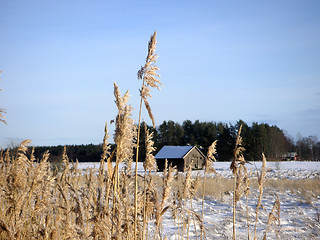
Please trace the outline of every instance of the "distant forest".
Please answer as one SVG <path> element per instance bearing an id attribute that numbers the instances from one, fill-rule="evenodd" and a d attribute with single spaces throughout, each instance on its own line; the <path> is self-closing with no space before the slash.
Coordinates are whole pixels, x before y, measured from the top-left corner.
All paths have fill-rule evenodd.
<path id="1" fill-rule="evenodd" d="M 154 144 L 157 150 L 155 154 L 165 145 L 172 145 L 183 146 L 188 145 L 197 146 L 205 155 L 213 141 L 218 140 L 217 145 L 217 161 L 228 161 L 232 158 L 235 145 L 236 135 L 240 124 L 243 124 L 242 132 L 243 144 L 245 151 L 244 157 L 248 161 L 257 161 L 261 160 L 261 152 L 265 154 L 268 160 L 280 160 L 282 155 L 289 152 L 296 152 L 300 160 L 320 161 L 320 143 L 315 136 L 304 137 L 295 142 L 278 127 L 269 125 L 264 123 L 254 123 L 250 126 L 240 119 L 235 125 L 218 122 L 202 122 L 198 120 L 194 121 L 186 120 L 182 124 L 172 121 L 165 121 L 155 129 L 148 126 L 154 133 Z M 91 144 L 86 145 L 67 145 L 67 153 L 70 160 L 82 162 L 98 162 L 102 153 L 102 144 L 97 145 Z M 35 147 L 35 154 L 36 158 L 40 158 L 45 151 L 49 149 L 51 161 L 60 161 L 63 150 L 63 146 L 44 146 L 42 147 Z M 144 161 L 144 131 L 142 131 L 140 138 L 140 148 L 141 152 L 139 161 Z M 115 149 L 114 144 L 111 149 Z"/>

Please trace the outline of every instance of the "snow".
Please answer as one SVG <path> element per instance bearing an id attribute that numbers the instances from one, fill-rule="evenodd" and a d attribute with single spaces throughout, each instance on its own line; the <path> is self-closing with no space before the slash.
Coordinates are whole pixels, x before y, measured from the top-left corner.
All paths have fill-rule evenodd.
<path id="1" fill-rule="evenodd" d="M 289 179 L 312 179 L 320 177 L 320 162 L 302 161 L 301 162 L 295 161 L 288 161 L 284 162 L 267 162 L 266 169 L 267 167 L 267 178 L 280 179 L 284 178 Z M 229 170 L 230 162 L 216 162 L 214 164 L 215 168 L 219 175 L 228 178 L 232 178 L 233 176 L 232 172 Z M 260 170 L 263 162 L 251 162 L 246 165 L 249 171 L 251 170 L 254 172 Z"/>
<path id="2" fill-rule="evenodd" d="M 320 239 L 320 195 L 310 194 L 311 198 L 306 198 L 297 191 L 287 190 L 281 191 L 271 188 L 265 188 L 262 197 L 262 204 L 263 208 L 259 212 L 259 219 L 257 227 L 257 231 L 258 239 L 262 239 L 264 235 L 270 212 L 278 195 L 280 202 L 280 231 L 279 235 L 280 239 Z M 222 193 L 221 197 L 216 198 L 209 196 L 205 196 L 204 209 L 204 224 L 206 231 L 206 239 L 232 239 L 232 192 Z M 280 179 L 314 179 L 319 181 L 320 177 L 320 162 L 267 162 L 267 178 Z M 237 239 L 247 239 L 246 206 L 246 200 L 243 196 L 237 204 L 236 227 Z M 180 231 L 171 216 L 171 212 L 167 211 L 163 216 L 163 233 L 170 239 L 182 239 L 179 237 Z M 251 223 L 250 233 L 253 234 L 253 230 L 255 215 L 255 210 L 259 192 L 255 189 L 252 189 L 248 199 L 248 204 Z M 232 178 L 233 176 L 229 168 L 231 162 L 216 162 L 215 167 L 219 176 L 225 178 Z M 194 227 L 192 217 L 191 222 L 189 235 L 189 239 L 200 239 L 200 231 L 199 226 Z M 193 208 L 196 213 L 201 215 L 202 207 L 202 199 L 194 198 L 192 201 Z M 261 162 L 255 162 L 247 165 L 248 169 L 254 172 L 261 169 Z M 98 168 L 100 163 L 80 163 L 78 168 L 85 169 L 89 167 L 94 168 Z M 266 239 L 278 239 L 273 227 L 268 234 Z M 138 172 L 143 173 L 143 166 L 141 162 L 138 165 Z M 194 176 L 199 173 L 202 174 L 203 171 L 193 172 Z"/>

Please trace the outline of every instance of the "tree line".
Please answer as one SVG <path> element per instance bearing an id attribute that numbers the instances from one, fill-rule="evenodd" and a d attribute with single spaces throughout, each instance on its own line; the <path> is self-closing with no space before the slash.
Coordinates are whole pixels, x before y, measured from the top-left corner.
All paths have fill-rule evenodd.
<path id="1" fill-rule="evenodd" d="M 170 145 L 183 146 L 188 145 L 197 146 L 205 155 L 213 141 L 218 140 L 217 145 L 217 153 L 216 157 L 218 161 L 230 161 L 233 156 L 233 150 L 235 146 L 236 136 L 241 123 L 243 126 L 242 131 L 243 145 L 245 149 L 244 157 L 248 161 L 257 161 L 261 159 L 261 153 L 263 152 L 268 160 L 280 160 L 282 155 L 291 152 L 296 152 L 298 156 L 301 160 L 311 160 L 315 161 L 320 160 L 320 143 L 316 136 L 300 137 L 296 143 L 281 129 L 274 125 L 254 122 L 250 126 L 240 119 L 235 125 L 229 123 L 201 121 L 197 120 L 193 122 L 189 120 L 185 120 L 182 124 L 170 120 L 168 121 L 163 121 L 160 125 L 155 128 L 148 126 L 154 133 L 153 138 L 156 149 L 156 153 L 165 145 Z M 77 159 L 80 162 L 99 162 L 102 152 L 102 144 L 90 144 L 86 145 L 67 145 L 67 153 L 70 159 L 74 161 Z M 38 159 L 46 150 L 50 150 L 50 161 L 59 161 L 63 151 L 63 146 L 52 146 L 35 147 L 35 155 Z M 144 131 L 140 132 L 140 161 L 143 161 L 145 155 L 144 144 Z M 112 144 L 112 150 L 116 147 Z"/>
<path id="2" fill-rule="evenodd" d="M 201 122 L 198 120 L 194 121 L 186 120 L 181 124 L 171 121 L 165 121 L 158 127 L 157 132 L 156 145 L 161 148 L 164 145 L 195 145 L 206 154 L 208 148 L 214 140 L 218 140 L 217 145 L 217 155 L 216 157 L 218 161 L 228 161 L 232 159 L 235 146 L 237 131 L 242 123 L 242 131 L 243 145 L 245 149 L 245 160 L 252 161 L 260 160 L 262 151 L 270 160 L 274 160 L 280 157 L 280 155 L 289 151 L 294 151 L 294 145 L 292 140 L 284 134 L 284 132 L 276 126 L 271 126 L 264 123 L 254 123 L 250 126 L 240 119 L 235 125 L 219 122 Z"/>
<path id="3" fill-rule="evenodd" d="M 280 160 L 283 155 L 289 152 L 296 152 L 299 159 L 316 161 L 320 161 L 320 143 L 316 136 L 300 137 L 296 142 L 281 129 L 275 125 L 270 125 L 266 123 L 261 123 L 253 122 L 250 126 L 242 120 L 237 121 L 235 125 L 219 122 L 202 122 L 198 120 L 194 121 L 186 120 L 182 124 L 172 121 L 164 121 L 160 126 L 155 129 L 155 144 L 159 149 L 164 145 L 194 145 L 201 149 L 206 154 L 209 147 L 214 140 L 218 140 L 217 145 L 217 155 L 216 157 L 218 161 L 229 161 L 233 156 L 233 150 L 235 146 L 237 131 L 242 123 L 242 131 L 243 145 L 245 149 L 244 157 L 248 161 L 256 161 L 261 159 L 261 152 L 270 160 Z"/>

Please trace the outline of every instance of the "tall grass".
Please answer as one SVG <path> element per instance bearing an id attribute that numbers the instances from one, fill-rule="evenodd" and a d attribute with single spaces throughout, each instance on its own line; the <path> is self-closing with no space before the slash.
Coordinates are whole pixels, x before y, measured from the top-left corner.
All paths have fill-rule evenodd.
<path id="1" fill-rule="evenodd" d="M 113 153 L 108 152 L 105 162 L 105 169 L 101 167 L 103 163 L 102 158 L 98 169 L 88 169 L 84 172 L 78 169 L 77 162 L 71 164 L 62 164 L 62 171 L 55 175 L 48 162 L 49 152 L 45 153 L 41 159 L 34 159 L 32 152 L 26 150 L 30 141 L 24 141 L 19 148 L 18 153 L 12 157 L 9 151 L 1 152 L 0 159 L 0 239 L 129 239 L 134 237 L 134 172 L 123 169 L 119 169 L 118 181 L 115 177 L 116 164 L 108 168 Z M 222 196 L 227 196 L 233 189 L 233 179 L 227 179 L 222 176 L 212 177 L 206 177 L 205 195 L 198 186 L 204 182 L 204 177 L 193 178 L 191 172 L 177 174 L 175 170 L 168 166 L 163 175 L 155 174 L 148 170 L 145 176 L 138 175 L 138 185 L 139 189 L 138 206 L 137 239 L 161 239 L 165 237 L 163 222 L 164 214 L 168 218 L 170 212 L 175 224 L 177 239 L 186 238 L 190 231 L 197 232 L 197 239 L 201 238 L 201 231 L 203 231 L 203 238 L 206 238 L 205 226 L 209 227 L 210 223 L 205 219 L 206 213 L 201 217 L 201 211 L 194 211 L 192 204 L 194 197 L 201 199 L 203 195 L 212 196 L 218 199 Z M 306 185 L 310 191 L 312 186 L 318 189 L 315 194 L 319 194 L 319 180 L 308 180 L 304 181 L 280 179 L 276 180 L 266 179 L 264 187 L 277 188 L 283 191 L 301 191 Z M 279 229 L 279 200 L 276 200 L 274 208 L 270 211 L 269 220 L 265 222 L 265 230 L 254 237 L 255 223 L 255 215 L 251 220 L 249 239 L 262 238 L 274 229 L 277 233 Z M 251 189 L 256 188 L 258 192 L 257 201 L 259 197 L 259 183 L 252 180 L 249 185 Z M 67 161 L 67 155 L 60 157 Z M 259 220 L 260 228 L 264 225 Z M 117 189 L 113 187 L 118 182 Z M 255 208 L 250 216 L 255 213 Z M 195 231 L 192 226 L 197 226 Z"/>
<path id="2" fill-rule="evenodd" d="M 144 162 L 144 175 L 138 175 L 137 168 L 139 149 L 140 124 L 142 107 L 143 102 L 153 123 L 154 119 L 148 101 L 150 97 L 150 88 L 159 88 L 162 84 L 158 79 L 155 50 L 156 40 L 156 32 L 150 38 L 147 58 L 145 64 L 138 73 L 138 78 L 142 80 L 142 86 L 140 90 L 140 103 L 138 124 L 134 124 L 132 117 L 132 108 L 129 102 L 129 91 L 122 95 L 118 86 L 114 82 L 114 93 L 117 110 L 114 138 L 116 148 L 112 153 L 109 141 L 110 136 L 106 123 L 103 141 L 103 152 L 98 170 L 88 168 L 84 173 L 78 169 L 78 161 L 71 164 L 65 147 L 61 157 L 62 162 L 60 171 L 53 171 L 48 160 L 50 153 L 46 152 L 41 159 L 35 159 L 33 151 L 28 152 L 29 140 L 23 141 L 20 145 L 16 154 L 0 151 L 0 239 L 162 239 L 166 236 L 163 230 L 163 220 L 165 215 L 171 213 L 177 231 L 176 239 L 190 238 L 190 232 L 193 225 L 196 240 L 206 238 L 204 203 L 205 195 L 223 191 L 228 187 L 233 190 L 233 238 L 236 239 L 236 211 L 237 203 L 244 193 L 247 199 L 249 192 L 249 176 L 242 153 L 244 149 L 241 145 L 241 126 L 239 130 L 231 169 L 234 174 L 233 184 L 222 178 L 207 178 L 208 172 L 215 172 L 213 165 L 216 141 L 212 143 L 209 149 L 202 177 L 192 177 L 191 168 L 186 165 L 186 174 L 178 174 L 175 167 L 166 165 L 162 176 L 152 174 L 157 168 L 153 154 L 155 150 L 152 139 L 152 132 L 145 127 L 146 158 Z M 267 221 L 264 239 L 274 225 L 279 226 L 279 217 L 280 205 L 277 199 Z M 258 215 L 262 197 L 265 173 L 265 158 L 264 164 L 258 179 L 259 195 L 257 202 L 253 239 L 256 239 L 256 231 Z M 195 197 L 202 198 L 202 212 L 196 212 L 193 205 Z M 251 235 L 248 213 L 247 217 L 248 239 Z M 134 172 L 131 168 L 134 158 L 134 151 L 136 159 Z M 125 168 L 120 169 L 121 164 L 125 164 Z M 213 192 L 212 185 L 216 185 Z M 116 163 L 111 164 L 114 158 Z M 4 121 L 1 114 L 0 120 Z"/>
<path id="3" fill-rule="evenodd" d="M 144 102 L 146 108 L 148 112 L 149 116 L 152 121 L 154 128 L 155 126 L 155 122 L 148 99 L 151 97 L 150 88 L 154 88 L 161 89 L 158 87 L 163 85 L 159 80 L 160 75 L 156 72 L 159 70 L 157 66 L 155 66 L 156 60 L 158 56 L 155 52 L 156 48 L 156 30 L 151 37 L 148 46 L 148 53 L 146 58 L 146 62 L 137 73 L 138 79 L 142 80 L 142 83 L 140 91 L 140 101 L 138 122 L 138 126 L 136 148 L 136 155 L 135 178 L 135 216 L 134 227 L 135 231 L 134 235 L 134 239 L 136 239 L 136 230 L 138 203 L 137 204 L 138 194 L 138 175 L 137 171 L 138 167 L 140 136 L 140 125 L 142 113 L 142 103 Z M 145 226 L 145 221 L 144 224 Z"/>

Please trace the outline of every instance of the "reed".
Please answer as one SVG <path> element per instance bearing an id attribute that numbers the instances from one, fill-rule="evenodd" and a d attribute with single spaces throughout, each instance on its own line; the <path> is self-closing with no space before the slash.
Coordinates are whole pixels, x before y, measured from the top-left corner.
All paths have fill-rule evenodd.
<path id="1" fill-rule="evenodd" d="M 162 84 L 159 80 L 160 75 L 155 72 L 159 70 L 157 66 L 155 66 L 156 60 L 158 56 L 155 52 L 156 48 L 156 30 L 151 37 L 148 46 L 148 52 L 145 65 L 140 68 L 137 74 L 138 79 L 142 80 L 142 85 L 140 91 L 140 101 L 138 123 L 137 137 L 136 150 L 136 155 L 135 178 L 135 214 L 134 229 L 135 227 L 134 239 L 136 239 L 136 233 L 137 211 L 138 185 L 138 175 L 137 170 L 138 166 L 139 154 L 140 127 L 142 111 L 142 103 L 144 102 L 146 108 L 148 112 L 149 116 L 152 121 L 154 128 L 155 126 L 155 122 L 148 99 L 151 98 L 150 88 L 155 88 L 159 89 Z"/>
<path id="2" fill-rule="evenodd" d="M 148 234 L 149 233 L 145 233 L 147 224 L 147 204 L 148 200 L 147 189 L 147 176 L 150 176 L 150 171 L 156 171 L 157 169 L 157 164 L 153 154 L 156 149 L 154 146 L 154 143 L 152 139 L 153 135 L 152 131 L 150 134 L 149 129 L 148 130 L 146 124 L 144 124 L 145 136 L 145 137 L 146 158 L 143 165 L 144 169 L 144 186 L 143 191 L 144 195 L 143 210 L 143 220 L 142 239 L 144 239 Z M 147 170 L 149 173 L 149 175 L 147 175 Z"/>
<path id="3" fill-rule="evenodd" d="M 266 159 L 264 154 L 262 154 L 262 165 L 261 172 L 258 176 L 259 194 L 257 202 L 256 210 L 255 212 L 256 216 L 255 220 L 254 235 L 254 239 L 256 239 L 256 231 L 257 227 L 258 217 L 259 210 L 261 206 L 261 203 L 263 191 L 265 181 L 266 171 Z"/>
<path id="4" fill-rule="evenodd" d="M 144 163 L 144 176 L 138 175 L 138 168 L 140 125 L 143 102 L 154 126 L 155 122 L 148 100 L 151 96 L 150 92 L 151 88 L 159 89 L 162 85 L 158 78 L 156 63 L 156 31 L 149 40 L 147 61 L 137 74 L 142 83 L 140 94 L 139 118 L 137 126 L 132 119 L 132 108 L 129 102 L 129 91 L 122 95 L 118 86 L 114 82 L 114 95 L 117 108 L 114 138 L 116 148 L 111 153 L 110 136 L 106 123 L 102 145 L 103 151 L 98 169 L 88 169 L 84 172 L 78 169 L 78 160 L 69 158 L 66 146 L 61 157 L 62 169 L 54 173 L 48 161 L 50 153 L 46 151 L 41 158 L 36 160 L 33 149 L 29 152 L 31 141 L 27 140 L 22 142 L 15 153 L 0 150 L 0 239 L 164 239 L 163 226 L 164 215 L 171 213 L 177 230 L 176 235 L 177 239 L 191 238 L 190 232 L 194 231 L 195 238 L 206 239 L 204 205 L 206 196 L 218 197 L 233 189 L 233 239 L 236 239 L 236 205 L 245 194 L 247 205 L 247 217 L 248 239 L 250 239 L 250 217 L 248 205 L 249 190 L 251 186 L 258 188 L 259 193 L 255 210 L 254 233 L 253 239 L 257 238 L 257 227 L 263 191 L 266 186 L 284 186 L 279 182 L 266 179 L 266 159 L 263 154 L 263 163 L 257 182 L 249 181 L 251 174 L 247 170 L 243 152 L 241 133 L 242 125 L 238 131 L 233 160 L 230 167 L 234 175 L 233 181 L 222 176 L 208 177 L 208 173 L 216 173 L 214 166 L 217 140 L 213 142 L 208 151 L 202 177 L 193 173 L 190 166 L 186 166 L 186 172 L 178 174 L 175 166 L 169 166 L 167 162 L 163 174 L 154 173 L 158 168 L 153 155 L 155 151 L 152 132 L 144 125 L 146 156 Z M 264 240 L 272 229 L 278 234 L 280 230 L 280 202 L 277 198 L 265 224 Z M 202 203 L 201 209 L 194 209 L 195 198 L 199 198 Z M 0 121 L 4 122 L 4 110 L 0 108 Z M 316 179 L 313 183 L 315 191 L 320 192 Z M 135 170 L 130 169 L 135 157 Z M 310 180 L 301 187 L 310 185 Z M 296 183 L 290 182 L 294 188 Z"/>
<path id="5" fill-rule="evenodd" d="M 269 216 L 265 232 L 263 238 L 263 240 L 266 240 L 267 238 L 267 234 L 273 225 L 275 227 L 275 231 L 278 237 L 279 237 L 278 234 L 280 230 L 280 201 L 278 195 L 277 198 L 270 213 L 269 212 Z"/>
<path id="6" fill-rule="evenodd" d="M 52 172 L 48 161 L 49 153 L 45 153 L 41 159 L 35 159 L 32 152 L 28 156 L 26 148 L 30 142 L 25 140 L 20 146 L 17 154 L 12 157 L 8 151 L 2 151 L 0 157 L 0 199 L 2 204 L 0 208 L 0 239 L 62 239 L 66 238 L 81 239 L 91 239 L 98 238 L 111 239 L 115 237 L 119 239 L 129 239 L 134 237 L 134 186 L 134 176 L 127 173 L 125 169 L 119 169 L 119 188 L 114 192 L 112 176 L 105 172 L 101 184 L 101 164 L 97 170 L 89 169 L 85 172 L 78 171 L 77 162 L 66 167 L 56 176 Z M 138 216 L 145 216 L 145 232 L 141 221 L 137 223 L 137 237 L 141 240 L 144 232 L 144 239 L 163 238 L 162 227 L 162 220 L 165 214 L 169 211 L 175 212 L 175 217 L 177 224 L 181 221 L 179 236 L 188 238 L 190 231 L 194 231 L 198 239 L 197 229 L 192 230 L 191 226 L 200 226 L 200 231 L 203 224 L 208 224 L 193 208 L 192 203 L 195 196 L 203 197 L 202 188 L 196 186 L 204 181 L 204 177 L 194 177 L 189 173 L 180 174 L 178 179 L 173 168 L 167 167 L 163 175 L 155 174 L 150 171 L 138 182 L 141 190 L 145 183 L 145 191 L 140 192 L 138 204 Z M 257 181 L 250 181 L 250 188 L 257 189 L 258 194 L 256 207 L 259 208 L 260 188 L 287 187 L 292 190 L 302 189 L 309 184 L 316 186 L 320 180 L 315 179 L 303 181 L 282 179 L 274 180 L 266 179 L 264 183 L 258 183 L 264 174 L 262 168 Z M 216 177 L 207 177 L 205 195 L 219 198 L 219 195 L 232 190 L 232 180 L 218 176 Z M 280 224 L 280 203 L 278 199 L 269 214 L 269 218 L 265 223 L 265 229 L 261 237 L 268 236 L 271 230 L 279 234 Z M 177 197 L 176 193 L 180 190 L 183 201 L 176 210 Z M 61 158 L 67 159 L 66 150 Z M 251 226 L 255 228 L 253 220 Z M 258 239 L 258 233 L 254 238 Z M 197 196 L 196 191 L 200 191 Z"/>
<path id="7" fill-rule="evenodd" d="M 243 156 L 244 147 L 242 145 L 242 138 L 241 136 L 242 124 L 241 124 L 238 131 L 236 141 L 233 160 L 230 166 L 230 168 L 232 171 L 234 175 L 233 196 L 233 234 L 232 236 L 233 240 L 237 239 L 236 238 L 236 207 L 237 203 L 242 195 L 248 187 L 247 169 L 245 165 L 245 160 Z"/>
<path id="8" fill-rule="evenodd" d="M 202 209 L 201 222 L 201 226 L 203 226 L 204 212 L 204 200 L 206 188 L 206 174 L 212 172 L 213 172 L 216 174 L 217 174 L 215 168 L 214 170 L 214 166 L 213 162 L 216 161 L 214 154 L 216 154 L 216 148 L 217 140 L 215 140 L 211 145 L 208 150 L 207 157 L 205 160 L 204 173 L 203 185 L 202 204 Z M 204 231 L 204 227 L 201 227 L 201 231 L 200 238 L 201 240 L 203 239 Z"/>

